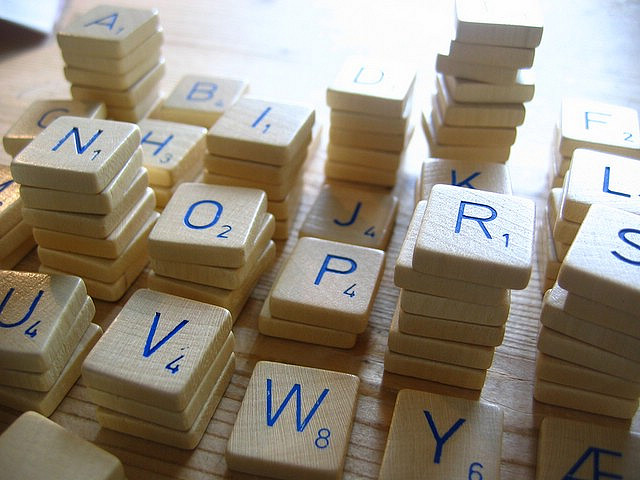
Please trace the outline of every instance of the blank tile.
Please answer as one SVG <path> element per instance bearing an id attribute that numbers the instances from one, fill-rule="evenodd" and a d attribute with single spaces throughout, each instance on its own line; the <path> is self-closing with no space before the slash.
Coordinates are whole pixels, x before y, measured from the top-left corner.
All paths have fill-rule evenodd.
<path id="1" fill-rule="evenodd" d="M 520 69 L 517 73 L 515 83 L 504 85 L 498 85 L 459 78 L 445 74 L 444 78 L 447 88 L 452 98 L 457 102 L 496 103 L 525 103 L 532 100 L 535 92 L 535 76 L 532 70 L 528 69 Z"/>
<path id="2" fill-rule="evenodd" d="M 231 327 L 231 318 L 228 311 L 222 308 L 150 290 L 142 289 L 136 291 L 129 299 L 102 338 L 84 362 L 82 372 L 86 386 L 114 393 L 158 407 L 173 410 L 184 409 L 228 335 Z"/>
<path id="3" fill-rule="evenodd" d="M 230 469 L 252 474 L 266 475 L 277 478 L 301 478 L 307 476 L 315 478 L 339 478 L 342 474 L 355 412 L 359 379 L 354 375 L 292 365 L 261 361 L 255 366 L 226 449 L 225 459 Z M 296 402 L 295 410 L 291 403 Z"/>
<path id="4" fill-rule="evenodd" d="M 330 126 L 360 131 L 373 132 L 391 134 L 404 134 L 407 130 L 409 123 L 410 116 L 398 117 L 391 117 L 380 115 L 372 115 L 345 110 L 331 109 L 330 116 Z"/>
<path id="5" fill-rule="evenodd" d="M 359 183 L 365 185 L 372 185 L 391 188 L 396 184 L 397 172 L 384 169 L 378 169 L 362 166 L 349 164 L 332 160 L 325 162 L 325 175 L 327 179 L 345 181 Z"/>
<path id="6" fill-rule="evenodd" d="M 273 287 L 271 294 L 270 307 L 272 313 L 275 317 L 323 327 L 339 329 L 356 333 L 362 333 L 367 325 L 384 268 L 385 253 L 381 250 L 308 237 L 304 237 L 299 239 Z"/>
<path id="7" fill-rule="evenodd" d="M 422 122 L 430 122 L 435 137 L 438 143 L 442 145 L 481 147 L 510 146 L 515 143 L 516 135 L 516 128 L 480 127 L 472 125 L 464 126 L 454 126 L 445 124 L 442 118 L 436 101 L 430 113 L 423 111 L 422 115 L 426 117 Z"/>
<path id="8" fill-rule="evenodd" d="M 503 425 L 503 412 L 499 407 L 488 403 L 443 396 L 425 392 L 405 389 L 398 393 L 380 472 L 379 479 L 465 478 L 475 476 L 471 472 L 478 472 L 483 478 L 499 478 Z"/>
<path id="9" fill-rule="evenodd" d="M 336 144 L 350 147 L 363 148 L 374 150 L 395 152 L 399 153 L 406 148 L 412 133 L 413 129 L 412 125 L 409 125 L 407 131 L 400 134 L 391 134 L 375 132 L 362 131 L 339 127 L 331 125 L 329 132 L 329 141 Z"/>
<path id="10" fill-rule="evenodd" d="M 535 205 L 531 200 L 514 196 L 447 185 L 435 185 L 432 190 L 417 239 L 413 257 L 413 267 L 419 271 L 504 288 L 523 289 L 528 284 L 533 262 L 533 241 L 535 225 Z"/>
<path id="11" fill-rule="evenodd" d="M 436 60 L 435 71 L 445 75 L 452 76 L 480 82 L 484 82 L 499 85 L 510 85 L 515 83 L 518 73 L 518 68 L 491 65 L 487 65 L 477 62 L 471 62 L 460 60 L 445 53 L 437 53 Z"/>
<path id="12" fill-rule="evenodd" d="M 116 480 L 125 479 L 124 469 L 119 459 L 88 441 L 65 429 L 54 422 L 34 412 L 27 412 L 14 421 L 0 437 L 0 468 L 5 472 L 12 472 L 13 478 L 28 478 L 34 480 L 57 478 L 64 478 L 68 480 Z M 34 455 L 39 461 L 33 461 Z"/>
<path id="13" fill-rule="evenodd" d="M 625 429 L 620 429 L 566 419 L 547 417 L 542 420 L 539 435 L 536 474 L 536 479 L 560 478 L 564 475 L 590 475 L 614 478 L 632 478 L 640 469 L 640 458 L 637 454 L 640 444 L 640 436 Z"/>
<path id="14" fill-rule="evenodd" d="M 134 153 L 140 141 L 140 134 L 138 126 L 107 120 L 63 116 L 56 119 L 48 126 L 44 135 L 39 135 L 23 150 L 14 159 L 11 165 L 11 171 L 14 178 L 18 183 L 31 186 L 83 193 L 98 193 L 106 187 Z"/>
<path id="15" fill-rule="evenodd" d="M 21 207 L 22 209 L 22 201 L 20 197 L 19 184 L 14 181 L 8 166 L 0 165 L 0 238 L 6 234 L 22 220 Z"/>
<path id="16" fill-rule="evenodd" d="M 369 167 L 378 170 L 396 171 L 404 158 L 406 150 L 399 154 L 395 152 L 376 151 L 367 149 L 348 147 L 329 143 L 327 146 L 327 161 L 333 163 L 346 164 L 364 167 Z"/>
<path id="17" fill-rule="evenodd" d="M 535 48 L 522 48 L 506 46 L 482 44 L 452 40 L 450 43 L 449 54 L 452 58 L 468 62 L 481 61 L 483 64 L 516 68 L 530 68 L 533 64 L 535 53 Z"/>

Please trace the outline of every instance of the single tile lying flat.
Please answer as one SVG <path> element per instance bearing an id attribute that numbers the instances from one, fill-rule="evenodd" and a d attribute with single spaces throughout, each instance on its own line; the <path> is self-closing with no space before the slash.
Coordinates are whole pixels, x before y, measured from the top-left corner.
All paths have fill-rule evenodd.
<path id="1" fill-rule="evenodd" d="M 520 69 L 517 74 L 515 83 L 504 85 L 498 85 L 459 78 L 448 75 L 444 76 L 446 86 L 452 97 L 456 102 L 495 103 L 525 103 L 532 100 L 535 92 L 535 76 L 532 70 L 528 69 Z"/>

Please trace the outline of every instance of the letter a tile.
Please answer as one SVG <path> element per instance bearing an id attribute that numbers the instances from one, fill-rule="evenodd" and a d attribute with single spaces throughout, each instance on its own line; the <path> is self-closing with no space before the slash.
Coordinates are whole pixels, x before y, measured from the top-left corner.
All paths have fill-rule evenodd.
<path id="1" fill-rule="evenodd" d="M 359 379 L 353 375 L 324 370 L 270 362 L 258 362 L 254 370 L 227 446 L 226 461 L 231 469 L 255 475 L 262 475 L 282 479 L 297 479 L 301 478 L 330 479 L 341 478 L 354 417 Z"/>

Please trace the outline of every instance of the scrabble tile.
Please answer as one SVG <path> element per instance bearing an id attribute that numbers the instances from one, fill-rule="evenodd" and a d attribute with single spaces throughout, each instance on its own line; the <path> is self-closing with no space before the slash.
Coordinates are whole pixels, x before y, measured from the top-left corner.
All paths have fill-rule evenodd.
<path id="1" fill-rule="evenodd" d="M 270 336 L 308 343 L 338 348 L 349 349 L 354 347 L 357 340 L 357 334 L 341 330 L 319 326 L 303 324 L 297 321 L 290 321 L 272 316 L 270 306 L 270 297 L 267 297 L 263 304 L 262 308 L 258 317 L 258 329 L 261 334 Z"/>
<path id="2" fill-rule="evenodd" d="M 151 184 L 149 185 L 153 190 L 156 200 L 156 210 L 161 211 L 167 204 L 181 184 L 186 183 L 198 183 L 202 174 L 202 164 L 199 162 L 193 165 L 190 170 L 184 173 L 184 178 L 179 179 L 172 187 L 163 187 Z"/>
<path id="3" fill-rule="evenodd" d="M 543 236 L 543 256 L 541 260 L 545 263 L 541 269 L 544 273 L 545 281 L 542 292 L 544 292 L 552 287 L 556 282 L 561 263 L 557 255 L 552 237 L 552 232 L 549 230 L 546 235 Z"/>
<path id="4" fill-rule="evenodd" d="M 544 354 L 614 376 L 620 377 L 640 384 L 640 364 L 628 359 L 572 338 L 543 326 L 538 334 L 538 349 Z"/>
<path id="5" fill-rule="evenodd" d="M 141 175 L 140 169 L 142 165 L 143 156 L 142 149 L 138 148 L 131 158 L 116 175 L 110 183 L 99 194 L 90 194 L 21 185 L 20 190 L 20 195 L 26 208 L 84 213 L 100 214 L 105 215 L 114 210 L 131 186 L 137 176 Z"/>
<path id="6" fill-rule="evenodd" d="M 7 270 L 13 269 L 36 245 L 34 238 L 31 235 L 29 238 L 19 245 L 12 251 L 1 257 L 0 258 L 0 269 Z"/>
<path id="7" fill-rule="evenodd" d="M 562 216 L 563 210 L 561 202 L 558 206 L 560 206 L 557 217 L 552 225 L 553 229 L 553 238 L 558 242 L 570 245 L 572 244 L 579 230 L 581 223 L 569 221 Z M 553 190 L 563 190 L 558 187 Z M 557 197 L 554 200 L 555 203 L 557 201 Z M 561 191 L 559 195 L 562 195 Z"/>
<path id="8" fill-rule="evenodd" d="M 109 213 L 102 215 L 87 213 L 66 212 L 53 210 L 46 210 L 23 207 L 22 212 L 24 220 L 34 227 L 43 229 L 56 230 L 81 236 L 86 236 L 94 238 L 106 238 L 120 224 L 132 205 L 143 198 L 147 189 L 148 181 L 146 169 L 140 168 L 128 190 L 122 197 L 118 205 Z"/>
<path id="9" fill-rule="evenodd" d="M 635 414 L 638 408 L 639 403 L 637 398 L 633 400 L 615 397 L 585 390 L 581 390 L 563 385 L 554 383 L 539 379 L 536 379 L 534 387 L 534 398 L 540 402 L 588 412 L 608 416 L 625 419 L 631 419 Z"/>
<path id="10" fill-rule="evenodd" d="M 3 137 L 3 144 L 5 151 L 14 157 L 40 133 L 55 119 L 61 116 L 71 116 L 104 119 L 106 115 L 106 109 L 102 101 L 96 101 L 84 102 L 76 100 L 37 100 L 31 103 Z"/>
<path id="11" fill-rule="evenodd" d="M 558 286 L 546 292 L 543 301 L 540 319 L 542 324 L 549 328 L 602 349 L 635 361 L 640 363 L 640 339 L 589 322 L 564 312 L 564 306 L 568 292 Z"/>
<path id="12" fill-rule="evenodd" d="M 503 423 L 503 412 L 499 407 L 488 403 L 438 395 L 426 392 L 404 389 L 398 393 L 380 472 L 379 479 L 468 478 L 478 475 L 487 478 L 499 478 Z"/>
<path id="13" fill-rule="evenodd" d="M 640 299 L 640 272 L 637 252 L 638 246 L 636 238 L 640 228 L 640 217 L 631 213 L 601 205 L 592 205 L 561 267 L 558 278 L 559 285 L 575 294 L 595 300 L 615 308 L 637 315 L 637 306 Z"/>
<path id="14" fill-rule="evenodd" d="M 570 157 L 576 148 L 587 148 L 640 159 L 640 130 L 638 112 L 633 108 L 615 105 L 578 98 L 566 97 L 562 99 L 559 129 L 560 133 L 559 150 L 564 157 Z"/>
<path id="15" fill-rule="evenodd" d="M 330 126 L 361 131 L 391 134 L 405 134 L 409 125 L 410 115 L 402 117 L 391 117 L 380 115 L 374 115 L 366 114 L 344 110 L 331 109 L 330 114 Z"/>
<path id="16" fill-rule="evenodd" d="M 543 31 L 542 9 L 536 0 L 514 3 L 502 0 L 494 0 L 480 4 L 471 0 L 455 0 L 455 39 L 464 42 L 525 48 L 536 48 L 540 43 Z"/>
<path id="17" fill-rule="evenodd" d="M 346 59 L 336 77 L 327 89 L 326 96 L 327 104 L 333 109 L 392 117 L 405 117 L 408 102 L 412 94 L 416 76 L 416 70 L 409 65 L 405 65 L 398 62 L 365 58 L 353 57 Z"/>
<path id="18" fill-rule="evenodd" d="M 447 296 L 451 298 L 486 305 L 503 305 L 508 303 L 510 298 L 508 290 L 479 284 L 475 284 L 461 280 L 445 278 L 416 271 L 413 267 L 413 254 L 417 238 L 427 205 L 427 201 L 422 201 L 417 204 L 409 224 L 406 235 L 395 263 L 394 274 L 394 282 L 398 287 L 442 297 Z"/>
<path id="19" fill-rule="evenodd" d="M 179 187 L 156 224 L 149 237 L 149 255 L 158 259 L 223 267 L 240 267 L 245 263 L 251 246 L 261 226 L 262 218 L 266 212 L 266 195 L 260 190 L 228 186 L 185 183 Z"/>
<path id="20" fill-rule="evenodd" d="M 406 148 L 402 153 L 379 151 L 350 147 L 329 143 L 327 146 L 327 162 L 338 164 L 346 164 L 364 167 L 369 167 L 378 170 L 385 170 L 395 172 L 398 168 L 405 156 Z"/>
<path id="21" fill-rule="evenodd" d="M 44 135 L 40 135 L 15 157 L 11 165 L 11 173 L 18 183 L 30 186 L 83 193 L 96 194 L 103 190 L 134 153 L 140 141 L 140 134 L 138 126 L 106 120 L 62 116 L 56 119 L 48 126 Z"/>
<path id="22" fill-rule="evenodd" d="M 338 180 L 391 188 L 396 184 L 397 172 L 384 169 L 376 169 L 369 167 L 349 164 L 331 160 L 326 162 L 324 172 L 327 179 Z"/>
<path id="23" fill-rule="evenodd" d="M 267 211 L 273 215 L 276 221 L 289 220 L 293 219 L 296 215 L 302 196 L 304 185 L 304 180 L 303 176 L 300 176 L 290 191 L 284 199 L 279 201 L 269 200 L 267 204 Z"/>
<path id="24" fill-rule="evenodd" d="M 82 55 L 94 55 L 99 57 L 122 58 L 139 46 L 158 29 L 158 10 L 150 9 L 145 10 L 101 5 L 77 17 L 57 33 L 57 41 L 61 50 L 73 52 Z"/>
<path id="25" fill-rule="evenodd" d="M 560 261 L 563 261 L 566 256 L 571 245 L 559 241 L 555 239 L 554 240 L 554 246 L 557 256 Z"/>
<path id="26" fill-rule="evenodd" d="M 391 322 L 388 339 L 388 348 L 395 352 L 436 361 L 475 368 L 489 368 L 492 362 L 494 349 L 489 347 L 439 339 L 410 335 L 400 331 L 398 326 L 399 320 L 399 307 L 397 307 Z"/>
<path id="27" fill-rule="evenodd" d="M 5 252 L 13 251 L 32 236 L 32 230 L 30 225 L 23 221 L 20 222 L 0 238 L 0 251 Z"/>
<path id="28" fill-rule="evenodd" d="M 235 354 L 232 354 L 221 376 L 211 390 L 204 407 L 199 413 L 192 427 L 185 431 L 171 429 L 154 423 L 148 422 L 101 407 L 96 409 L 96 417 L 101 425 L 107 428 L 149 440 L 184 449 L 193 449 L 197 447 L 229 383 L 235 369 Z"/>
<path id="29" fill-rule="evenodd" d="M 486 370 L 466 367 L 401 354 L 391 351 L 387 348 L 385 351 L 384 362 L 384 369 L 389 372 L 422 379 L 473 390 L 481 390 L 483 386 L 486 375 Z"/>
<path id="30" fill-rule="evenodd" d="M 528 284 L 532 268 L 533 242 L 535 223 L 535 205 L 531 200 L 513 196 L 447 185 L 435 185 L 432 190 L 417 239 L 413 257 L 413 267 L 418 271 L 440 275 L 498 287 L 522 289 Z"/>
<path id="31" fill-rule="evenodd" d="M 0 437 L 0 469 L 4 472 L 12 472 L 12 478 L 28 478 L 34 480 L 57 478 L 64 478 L 68 480 L 116 480 L 125 479 L 124 469 L 119 459 L 88 441 L 74 434 L 52 421 L 34 412 L 26 412 L 11 424 Z M 33 461 L 34 456 L 39 461 Z"/>
<path id="32" fill-rule="evenodd" d="M 130 206 L 124 218 L 106 238 L 93 238 L 48 229 L 34 228 L 33 234 L 39 246 L 81 254 L 114 259 L 118 257 L 151 215 L 158 216 L 153 211 L 155 205 L 154 192 L 148 188 L 136 203 Z"/>
<path id="33" fill-rule="evenodd" d="M 66 334 L 58 346 L 59 352 L 50 364 L 48 369 L 42 372 L 38 372 L 24 371 L 16 369 L 0 369 L 2 376 L 0 379 L 0 385 L 44 392 L 49 391 L 58 379 L 62 371 L 67 364 L 78 344 L 87 330 L 95 314 L 95 305 L 90 297 L 86 296 L 83 305 L 70 321 L 67 329 Z"/>
<path id="34" fill-rule="evenodd" d="M 338 329 L 355 333 L 361 333 L 365 330 L 383 272 L 385 253 L 380 250 L 310 237 L 304 237 L 299 239 L 273 287 L 271 294 L 270 307 L 272 313 L 275 317 L 328 328 Z"/>
<path id="35" fill-rule="evenodd" d="M 243 97 L 230 107 L 222 118 L 211 127 L 207 136 L 207 147 L 210 153 L 217 155 L 251 160 L 274 165 L 283 165 L 292 159 L 306 143 L 315 120 L 315 111 L 307 106 L 270 101 L 255 98 Z"/>
<path id="36" fill-rule="evenodd" d="M 90 323 L 81 339 L 76 345 L 71 356 L 53 385 L 49 390 L 44 392 L 10 387 L 0 386 L 0 404 L 5 405 L 17 410 L 23 411 L 34 410 L 46 416 L 51 415 L 69 392 L 80 376 L 82 363 L 88 354 L 98 341 L 102 333 L 101 327 Z"/>
<path id="37" fill-rule="evenodd" d="M 389 151 L 399 153 L 406 148 L 412 133 L 412 126 L 410 125 L 406 132 L 399 134 L 389 134 L 377 132 L 372 132 L 360 131 L 338 127 L 331 125 L 329 132 L 329 142 L 349 147 L 364 148 L 374 150 Z"/>
<path id="38" fill-rule="evenodd" d="M 203 380 L 198 387 L 184 410 L 177 412 L 159 408 L 115 394 L 95 389 L 88 389 L 89 397 L 93 403 L 101 407 L 145 421 L 160 425 L 174 430 L 185 431 L 191 428 L 207 402 L 210 393 L 224 374 L 224 370 L 232 356 L 236 338 L 230 333 L 208 370 Z"/>
<path id="39" fill-rule="evenodd" d="M 449 56 L 460 61 L 471 62 L 480 62 L 487 65 L 501 66 L 515 68 L 532 68 L 535 55 L 535 48 L 523 48 L 495 45 L 489 45 L 452 40 L 450 43 Z"/>
<path id="40" fill-rule="evenodd" d="M 488 65 L 476 62 L 463 61 L 442 52 L 437 54 L 436 61 L 435 70 L 442 74 L 466 79 L 481 82 L 499 85 L 510 85 L 515 83 L 518 73 L 518 69 L 511 67 Z"/>
<path id="41" fill-rule="evenodd" d="M 108 115 L 111 119 L 123 122 L 136 123 L 145 118 L 156 108 L 160 101 L 160 97 L 158 92 L 158 88 L 155 88 L 134 107 L 108 107 Z"/>
<path id="42" fill-rule="evenodd" d="M 153 272 L 149 273 L 147 281 L 149 288 L 159 291 L 214 305 L 218 305 L 230 311 L 233 319 L 237 318 L 258 281 L 265 271 L 275 263 L 276 251 L 272 248 L 267 248 L 257 261 L 248 278 L 242 286 L 233 290 L 223 289 L 158 275 Z"/>
<path id="43" fill-rule="evenodd" d="M 640 470 L 640 458 L 637 454 L 640 444 L 640 436 L 627 430 L 603 426 L 566 419 L 547 417 L 542 420 L 539 436 L 537 455 L 536 479 L 560 478 L 568 476 L 586 476 L 606 478 L 632 478 Z"/>
<path id="44" fill-rule="evenodd" d="M 637 186 L 640 181 L 640 163 L 636 160 L 625 157 L 583 149 L 579 149 L 574 152 L 571 163 L 570 174 L 565 185 L 563 199 L 562 216 L 565 220 L 574 222 L 581 223 L 592 204 L 599 203 L 640 215 L 640 197 L 637 192 Z"/>
<path id="45" fill-rule="evenodd" d="M 195 75 L 185 75 L 178 83 L 163 103 L 157 114 L 158 118 L 170 121 L 195 125 L 209 128 L 232 106 L 249 90 L 249 84 L 244 80 L 224 77 Z"/>
<path id="46" fill-rule="evenodd" d="M 20 185 L 13 180 L 9 167 L 0 164 L 0 238 L 6 234 L 22 220 L 21 207 L 22 209 L 22 202 L 19 191 Z"/>
<path id="47" fill-rule="evenodd" d="M 342 474 L 355 412 L 359 379 L 354 375 L 286 364 L 261 361 L 255 366 L 226 449 L 225 458 L 230 469 L 252 474 L 266 475 L 277 478 L 301 478 L 307 476 L 315 478 L 339 478 Z M 295 410 L 289 403 L 295 401 Z"/>
<path id="48" fill-rule="evenodd" d="M 200 163 L 205 151 L 205 140 L 206 130 L 201 127 L 186 125 L 159 120 L 145 119 L 138 124 L 141 131 L 141 144 L 144 154 L 144 166 L 149 170 L 149 182 L 154 185 L 169 187 L 176 183 L 186 171 L 190 171 L 193 166 Z"/>
<path id="49" fill-rule="evenodd" d="M 308 236 L 386 250 L 392 233 L 398 206 L 398 198 L 384 190 L 377 191 L 331 185 L 324 185 L 316 199 L 300 229 L 299 236 L 303 237 Z"/>
<path id="50" fill-rule="evenodd" d="M 0 368 L 16 369 L 22 371 L 45 372 L 55 360 L 64 354 L 60 347 L 68 328 L 86 300 L 86 290 L 81 278 L 70 276 L 52 276 L 24 272 L 4 271 L 0 278 L 2 291 L 4 292 L 1 310 L 2 316 L 3 335 L 0 339 Z"/>
<path id="51" fill-rule="evenodd" d="M 423 122 L 430 121 L 436 138 L 439 144 L 443 145 L 474 146 L 510 146 L 515 143 L 516 133 L 515 127 L 511 128 L 484 127 L 466 126 L 453 126 L 445 124 L 440 117 L 439 108 L 436 104 L 432 109 L 430 113 L 423 111 L 422 116 L 429 116 L 423 120 Z"/>
<path id="52" fill-rule="evenodd" d="M 491 103 L 526 103 L 533 99 L 535 91 L 535 76 L 532 70 L 526 69 L 520 69 L 517 73 L 516 78 L 514 83 L 505 85 L 499 85 L 460 78 L 449 75 L 444 75 L 444 80 L 448 91 L 453 99 L 458 102 Z"/>
<path id="53" fill-rule="evenodd" d="M 599 393 L 629 399 L 638 399 L 640 396 L 640 383 L 636 383 L 622 378 L 613 376 L 553 357 L 538 352 L 536 363 L 536 377 L 549 382 L 568 386 L 583 390 L 593 391 Z"/>
<path id="54" fill-rule="evenodd" d="M 210 185 L 223 185 L 261 190 L 266 193 L 268 199 L 276 201 L 283 201 L 296 183 L 301 173 L 303 166 L 301 165 L 295 173 L 289 177 L 285 179 L 283 183 L 276 184 L 266 183 L 260 178 L 255 176 L 249 177 L 235 177 L 215 174 L 205 171 L 203 175 L 203 182 Z"/>
<path id="55" fill-rule="evenodd" d="M 169 410 L 182 410 L 201 381 L 209 365 L 229 335 L 231 324 L 229 312 L 222 308 L 145 289 L 134 292 L 102 338 L 84 362 L 82 372 L 87 387 L 103 390 Z"/>

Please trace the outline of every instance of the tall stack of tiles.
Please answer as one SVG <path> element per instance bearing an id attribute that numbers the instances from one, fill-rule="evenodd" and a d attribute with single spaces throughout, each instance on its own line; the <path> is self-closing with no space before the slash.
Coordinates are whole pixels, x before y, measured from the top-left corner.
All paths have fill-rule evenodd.
<path id="1" fill-rule="evenodd" d="M 202 437 L 228 385 L 235 368 L 234 337 L 231 331 L 232 320 L 229 312 L 223 308 L 140 288 L 133 294 L 82 365 L 82 375 L 92 401 L 98 405 L 96 417 L 103 427 L 184 449 L 194 449 Z"/>
<path id="2" fill-rule="evenodd" d="M 169 201 L 149 237 L 149 250 L 152 270 L 148 278 L 148 288 L 227 308 L 235 321 L 259 278 L 275 261 L 275 244 L 271 239 L 275 229 L 274 216 L 267 212 L 267 200 L 264 191 L 251 188 L 193 183 L 182 183 Z"/>
<path id="3" fill-rule="evenodd" d="M 163 36 L 156 10 L 145 10 L 104 5 L 98 6 L 75 19 L 57 34 L 57 40 L 65 62 L 64 75 L 71 84 L 71 94 L 74 99 L 86 101 L 100 101 L 106 104 L 109 118 L 124 121 L 136 122 L 147 115 L 159 98 L 159 84 L 164 72 L 164 60 L 161 55 Z"/>
<path id="4" fill-rule="evenodd" d="M 34 410 L 48 417 L 55 410 L 79 377 L 83 361 L 102 333 L 101 328 L 91 322 L 95 312 L 95 308 L 82 280 L 77 276 L 5 271 L 0 273 L 0 293 L 2 300 L 0 305 L 2 333 L 0 337 L 0 403 L 20 411 Z"/>
<path id="5" fill-rule="evenodd" d="M 331 109 L 329 139 L 325 172 L 327 179 L 340 180 L 393 188 L 396 182 L 397 171 L 412 133 L 411 114 L 416 71 L 410 67 L 396 62 L 383 62 L 360 58 L 350 58 L 345 62 L 337 76 L 326 92 L 327 103 Z"/>
<path id="6" fill-rule="evenodd" d="M 148 262 L 146 243 L 147 236 L 157 217 L 153 192 L 148 186 L 147 172 L 142 166 L 142 151 L 140 147 L 140 132 L 137 125 L 107 120 L 72 117 L 60 117 L 51 124 L 13 159 L 11 170 L 14 178 L 20 185 L 20 195 L 23 202 L 22 217 L 31 226 L 37 243 L 42 272 L 74 274 L 82 277 L 92 297 L 109 301 L 117 301 L 141 272 Z"/>
<path id="7" fill-rule="evenodd" d="M 266 193 L 268 200 L 268 210 L 275 217 L 276 227 L 273 237 L 277 239 L 287 239 L 290 233 L 302 193 L 304 164 L 308 154 L 308 148 L 312 141 L 312 130 L 315 120 L 315 111 L 308 106 L 277 102 L 243 96 L 223 114 L 210 129 L 207 136 L 208 155 L 204 157 L 205 172 L 203 181 L 209 184 L 230 185 L 260 189 Z"/>
<path id="8" fill-rule="evenodd" d="M 385 369 L 392 372 L 476 390 L 483 386 L 487 368 L 491 365 L 495 346 L 502 342 L 510 307 L 510 289 L 524 289 L 528 284 L 532 268 L 535 221 L 535 204 L 531 200 L 498 193 L 440 184 L 433 186 L 428 201 L 418 202 L 395 266 L 395 284 L 401 288 L 398 304 L 391 324 L 385 356 Z"/>
<path id="9" fill-rule="evenodd" d="M 448 54 L 438 54 L 436 62 L 437 80 L 430 113 L 423 112 L 423 127 L 429 144 L 430 156 L 435 157 L 457 159 L 468 159 L 504 163 L 509 159 L 511 146 L 516 140 L 516 127 L 524 123 L 525 113 L 524 103 L 533 99 L 534 85 L 530 68 L 533 64 L 535 49 L 540 43 L 543 31 L 542 16 L 537 0 L 528 0 L 523 2 L 455 0 L 455 38 L 451 41 Z"/>
<path id="10" fill-rule="evenodd" d="M 560 268 L 557 284 L 545 294 L 541 316 L 542 327 L 539 333 L 537 367 L 534 397 L 539 401 L 594 413 L 629 419 L 637 412 L 640 393 L 640 318 L 638 311 L 640 300 L 640 210 L 634 213 L 595 203 L 590 208 Z"/>

